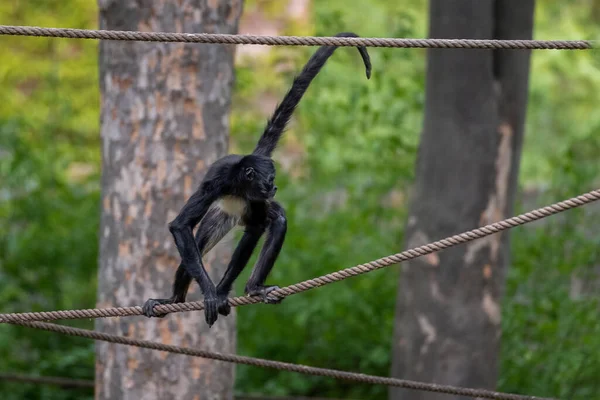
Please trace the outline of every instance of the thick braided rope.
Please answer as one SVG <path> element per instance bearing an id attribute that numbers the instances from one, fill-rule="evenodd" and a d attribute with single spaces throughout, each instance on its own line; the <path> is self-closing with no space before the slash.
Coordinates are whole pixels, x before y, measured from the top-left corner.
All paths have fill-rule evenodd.
<path id="1" fill-rule="evenodd" d="M 191 356 L 211 359 L 234 363 L 274 369 L 328 377 L 365 383 L 400 387 L 409 389 L 443 393 L 498 400 L 551 400 L 538 397 L 496 392 L 483 389 L 474 389 L 428 383 L 342 371 L 256 358 L 231 354 L 213 352 L 171 345 L 155 342 L 130 338 L 88 330 L 41 322 L 24 322 L 15 324 L 29 327 L 75 336 L 114 343 Z"/>
<path id="2" fill-rule="evenodd" d="M 282 298 L 335 282 L 343 280 L 353 276 L 364 274 L 375 270 L 442 250 L 528 223 L 577 207 L 600 200 L 600 188 L 567 200 L 469 231 L 366 263 L 338 271 L 332 273 L 275 290 L 269 294 Z M 45 321 L 67 319 L 98 318 L 142 315 L 142 309 L 139 305 L 130 307 L 119 307 L 99 309 L 87 309 L 38 312 L 0 314 L 0 323 L 36 321 Z M 158 313 L 169 313 L 189 311 L 196 311 L 204 309 L 203 301 L 154 306 L 154 310 Z M 260 296 L 242 296 L 229 299 L 229 305 L 234 306 L 248 305 L 261 302 Z"/>
<path id="3" fill-rule="evenodd" d="M 42 376 L 33 376 L 8 373 L 0 373 L 0 381 L 21 382 L 39 384 L 46 384 L 67 387 L 94 387 L 94 382 L 90 380 L 77 379 L 60 377 Z"/>
<path id="4" fill-rule="evenodd" d="M 544 41 L 540 40 L 498 40 L 476 39 L 413 39 L 391 38 L 363 38 L 296 36 L 267 36 L 228 34 L 185 33 L 151 32 L 104 30 L 93 30 L 62 28 L 47 28 L 32 26 L 18 26 L 0 25 L 0 35 L 49 37 L 79 39 L 172 42 L 238 44 L 305 46 L 320 46 L 324 45 L 345 46 L 391 47 L 402 48 L 452 48 L 475 49 L 544 49 L 577 50 L 591 49 L 595 46 L 592 41 L 582 40 L 569 41 L 563 40 Z"/>

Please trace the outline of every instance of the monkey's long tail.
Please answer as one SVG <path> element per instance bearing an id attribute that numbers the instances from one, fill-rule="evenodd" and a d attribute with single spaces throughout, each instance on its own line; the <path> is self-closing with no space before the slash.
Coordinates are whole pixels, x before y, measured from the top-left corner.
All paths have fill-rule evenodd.
<path id="1" fill-rule="evenodd" d="M 337 46 L 322 46 L 313 54 L 298 76 L 294 80 L 292 86 L 285 96 L 283 100 L 276 108 L 254 150 L 254 154 L 266 156 L 270 157 L 275 149 L 280 138 L 296 107 L 313 79 L 319 72 L 329 58 L 337 48 Z M 371 62 L 366 47 L 358 46 L 357 48 L 363 60 L 366 70 L 367 79 L 369 79 L 371 74 Z M 334 36 L 339 37 L 359 37 L 355 34 L 350 32 L 343 32 Z"/>

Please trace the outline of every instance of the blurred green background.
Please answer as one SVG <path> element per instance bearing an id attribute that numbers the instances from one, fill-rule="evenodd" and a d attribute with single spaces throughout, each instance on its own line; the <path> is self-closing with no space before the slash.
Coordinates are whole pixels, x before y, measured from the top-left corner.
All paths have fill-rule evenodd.
<path id="1" fill-rule="evenodd" d="M 98 61 L 96 41 L 0 36 L 0 313 L 94 307 L 98 248 L 100 169 Z M 400 251 L 406 212 L 406 188 L 411 184 L 423 113 L 425 53 L 424 49 L 370 49 L 373 66 L 372 80 L 366 80 L 356 51 L 338 50 L 305 97 L 278 153 L 278 198 L 288 208 L 289 234 L 272 280 L 285 285 Z M 572 399 L 600 399 L 600 284 L 600 238 L 594 205 L 512 231 L 512 259 L 502 311 L 503 329 L 499 390 Z M 238 310 L 238 350 L 240 354 L 388 376 L 398 269 L 393 267 L 288 299 L 285 307 L 247 306 Z M 600 62 L 597 51 L 534 51 L 532 58 L 529 103 L 517 208 L 521 212 L 585 192 L 598 186 L 600 143 Z M 279 99 L 314 47 L 274 47 L 257 57 L 238 57 L 230 151 L 250 151 L 267 117 L 260 105 L 271 97 Z M 363 36 L 394 37 L 427 37 L 427 2 L 423 0 L 388 1 L 372 0 L 360 7 L 348 7 L 348 1 L 313 2 L 307 19 L 289 24 L 278 34 L 327 35 L 351 29 Z M 10 326 L 0 326 L 0 371 L 94 379 L 94 344 L 90 341 Z M 383 399 L 387 397 L 386 388 L 243 366 L 236 367 L 236 392 Z M 31 0 L 0 2 L 0 24 L 97 29 L 97 4 L 88 0 Z M 572 0 L 568 2 L 536 2 L 535 39 L 597 39 L 600 32 L 600 0 Z M 84 389 L 66 391 L 53 387 L 0 382 L 2 399 L 92 399 L 92 391 Z M 244 13 L 259 12 L 274 22 L 281 19 L 283 3 L 246 0 Z M 71 321 L 73 325 L 93 329 L 93 321 Z"/>

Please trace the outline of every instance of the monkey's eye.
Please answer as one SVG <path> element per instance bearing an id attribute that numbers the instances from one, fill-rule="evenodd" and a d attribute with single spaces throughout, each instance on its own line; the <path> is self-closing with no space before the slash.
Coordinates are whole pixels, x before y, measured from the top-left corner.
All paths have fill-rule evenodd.
<path id="1" fill-rule="evenodd" d="M 251 167 L 249 167 L 245 169 L 245 173 L 246 179 L 250 180 L 250 181 L 254 179 L 255 175 L 255 172 L 253 168 Z"/>

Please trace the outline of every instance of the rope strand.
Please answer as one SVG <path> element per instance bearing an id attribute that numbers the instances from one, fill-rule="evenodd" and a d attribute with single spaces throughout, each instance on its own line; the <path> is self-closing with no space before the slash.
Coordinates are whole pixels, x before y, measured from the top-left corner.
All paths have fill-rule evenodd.
<path id="1" fill-rule="evenodd" d="M 337 271 L 323 276 L 308 280 L 275 290 L 271 294 L 282 298 L 359 275 L 442 250 L 528 223 L 596 201 L 600 199 L 600 188 L 567 200 L 507 219 L 421 246 L 363 264 Z M 139 305 L 130 307 L 119 307 L 99 309 L 87 309 L 38 312 L 0 314 L 0 323 L 59 320 L 66 319 L 98 318 L 142 315 L 142 309 Z M 158 313 L 168 313 L 204 310 L 204 305 L 202 301 L 163 305 L 158 305 L 153 308 Z M 229 299 L 229 305 L 234 306 L 253 304 L 261 302 L 260 296 L 242 296 Z"/>
<path id="2" fill-rule="evenodd" d="M 14 324 L 60 333 L 67 335 L 81 337 L 113 343 L 127 345 L 155 350 L 240 364 L 320 376 L 365 383 L 399 387 L 410 389 L 489 399 L 496 400 L 553 400 L 533 396 L 502 393 L 484 389 L 476 389 L 434 384 L 388 377 L 384 377 L 309 366 L 232 354 L 212 352 L 198 349 L 182 347 L 155 342 L 130 338 L 83 329 L 42 322 L 24 322 Z"/>
<path id="3" fill-rule="evenodd" d="M 0 381 L 17 382 L 54 385 L 59 386 L 72 388 L 81 387 L 93 388 L 95 383 L 91 380 L 76 379 L 72 378 L 61 377 L 41 376 L 25 375 L 10 373 L 0 373 Z"/>
<path id="4" fill-rule="evenodd" d="M 150 32 L 106 30 L 95 30 L 60 28 L 47 28 L 32 26 L 20 26 L 0 25 L 0 35 L 17 36 L 51 37 L 58 38 L 112 40 L 164 42 L 207 43 L 281 46 L 321 46 L 325 45 L 344 46 L 390 47 L 397 48 L 451 48 L 474 49 L 522 49 L 588 50 L 594 48 L 594 42 L 586 40 L 576 40 L 572 41 L 562 40 L 508 40 L 474 39 L 414 39 L 392 38 L 352 38 L 330 37 L 300 36 L 279 36 L 227 34 Z"/>

